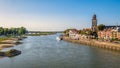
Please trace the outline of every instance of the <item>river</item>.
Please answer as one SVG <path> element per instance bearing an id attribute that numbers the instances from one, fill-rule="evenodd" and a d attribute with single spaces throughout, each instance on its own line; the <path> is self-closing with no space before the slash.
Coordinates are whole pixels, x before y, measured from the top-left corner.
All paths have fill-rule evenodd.
<path id="1" fill-rule="evenodd" d="M 56 35 L 40 36 L 27 36 L 29 37 L 23 40 L 22 39 L 23 44 L 18 45 L 14 47 L 5 49 L 3 50 L 16 49 L 21 50 L 22 52 L 22 54 L 18 56 L 10 58 L 6 57 L 2 58 L 0 58 L 0 68 L 120 68 L 120 53 L 118 52 L 102 49 L 99 48 L 86 46 L 78 44 L 62 41 L 56 41 L 56 37 L 60 34 L 54 34 Z"/>

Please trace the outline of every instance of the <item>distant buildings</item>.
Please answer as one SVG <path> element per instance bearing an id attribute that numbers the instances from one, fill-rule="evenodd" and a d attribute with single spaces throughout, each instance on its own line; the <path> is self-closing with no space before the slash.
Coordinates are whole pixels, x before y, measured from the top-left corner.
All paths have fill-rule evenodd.
<path id="1" fill-rule="evenodd" d="M 72 30 L 69 30 L 69 38 L 72 39 L 76 40 L 83 39 L 89 39 L 91 36 L 90 35 L 80 34 L 79 35 L 78 30 L 74 29 L 70 29 Z"/>
<path id="2" fill-rule="evenodd" d="M 96 38 L 106 40 L 119 39 L 120 41 L 120 26 L 105 26 L 105 28 L 102 28 L 105 30 L 98 30 L 97 21 L 96 15 L 94 14 L 92 18 L 92 24 L 91 28 L 87 28 L 82 30 L 79 30 L 79 31 L 75 29 L 70 29 L 68 32 L 69 37 L 72 39 L 78 40 L 79 39 L 95 39 Z"/>
<path id="3" fill-rule="evenodd" d="M 118 26 L 114 25 L 116 26 L 113 25 L 111 26 L 105 26 L 105 29 L 112 28 L 120 27 L 120 26 L 116 25 Z"/>
<path id="4" fill-rule="evenodd" d="M 120 39 L 120 27 L 114 27 L 116 28 L 110 27 L 112 28 L 106 28 L 102 31 L 98 31 L 98 38 L 101 39 L 107 40 L 116 39 Z"/>

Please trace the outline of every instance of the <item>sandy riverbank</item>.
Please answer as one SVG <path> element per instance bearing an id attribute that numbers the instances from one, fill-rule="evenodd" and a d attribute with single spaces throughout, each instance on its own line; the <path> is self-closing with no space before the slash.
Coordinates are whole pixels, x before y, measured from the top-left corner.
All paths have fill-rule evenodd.
<path id="1" fill-rule="evenodd" d="M 97 47 L 102 48 L 113 50 L 120 51 L 120 44 L 113 43 L 109 42 L 102 42 L 95 40 L 91 40 L 85 39 L 75 40 L 71 39 L 68 37 L 63 36 L 63 40 L 75 43 L 84 44 L 89 46 L 93 46 Z"/>
<path id="2" fill-rule="evenodd" d="M 4 49 L 5 48 L 12 47 L 18 42 L 18 38 L 9 38 L 9 39 L 1 41 L 0 44 L 0 50 Z"/>

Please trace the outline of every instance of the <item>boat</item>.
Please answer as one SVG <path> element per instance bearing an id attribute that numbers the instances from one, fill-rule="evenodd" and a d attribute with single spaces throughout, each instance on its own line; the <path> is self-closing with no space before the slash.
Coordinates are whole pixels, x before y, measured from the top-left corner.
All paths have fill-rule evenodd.
<path id="1" fill-rule="evenodd" d="M 59 41 L 63 39 L 59 37 L 56 37 L 56 41 L 57 40 Z"/>

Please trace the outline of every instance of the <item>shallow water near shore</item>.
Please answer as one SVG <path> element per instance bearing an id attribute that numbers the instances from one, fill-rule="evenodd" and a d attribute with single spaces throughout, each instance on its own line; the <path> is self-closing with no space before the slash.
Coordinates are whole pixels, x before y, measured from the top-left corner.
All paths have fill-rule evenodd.
<path id="1" fill-rule="evenodd" d="M 0 58 L 0 68 L 119 68 L 120 66 L 120 53 L 118 52 L 102 49 L 99 48 L 86 46 L 78 44 L 62 41 L 57 41 L 56 38 L 59 34 L 53 34 L 55 35 L 41 36 L 27 36 L 29 37 L 23 40 L 22 39 L 23 44 L 18 45 L 14 47 L 4 49 L 3 51 L 6 51 L 14 48 L 15 49 L 22 51 L 22 54 L 12 58 L 4 57 L 5 58 Z"/>

